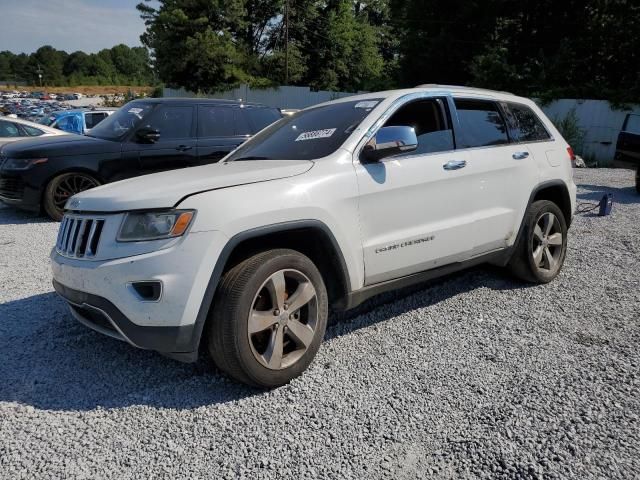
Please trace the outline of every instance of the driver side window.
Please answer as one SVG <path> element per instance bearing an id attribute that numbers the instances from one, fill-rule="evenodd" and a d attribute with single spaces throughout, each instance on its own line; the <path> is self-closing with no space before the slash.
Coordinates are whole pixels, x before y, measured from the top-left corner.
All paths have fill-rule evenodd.
<path id="1" fill-rule="evenodd" d="M 403 106 L 386 122 L 384 126 L 409 126 L 414 128 L 418 142 L 418 149 L 396 156 L 409 156 L 449 151 L 454 150 L 454 139 L 451 125 L 446 113 L 446 105 L 443 100 L 434 98 L 415 101 Z"/>

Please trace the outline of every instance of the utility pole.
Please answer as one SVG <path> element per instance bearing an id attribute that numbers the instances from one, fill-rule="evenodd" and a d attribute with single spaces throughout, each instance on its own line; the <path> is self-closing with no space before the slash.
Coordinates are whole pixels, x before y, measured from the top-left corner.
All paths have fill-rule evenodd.
<path id="1" fill-rule="evenodd" d="M 40 66 L 38 63 L 38 67 L 37 71 L 39 79 L 40 87 L 42 87 L 42 71 Z"/>
<path id="2" fill-rule="evenodd" d="M 289 0 L 285 0 L 285 85 L 288 85 L 289 81 L 289 41 L 288 37 L 289 29 Z"/>

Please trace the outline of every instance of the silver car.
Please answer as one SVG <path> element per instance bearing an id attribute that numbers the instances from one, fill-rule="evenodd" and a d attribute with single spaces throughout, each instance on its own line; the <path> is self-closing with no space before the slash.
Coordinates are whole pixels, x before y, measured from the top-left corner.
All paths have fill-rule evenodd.
<path id="1" fill-rule="evenodd" d="M 0 117 L 0 146 L 10 142 L 34 137 L 47 136 L 70 135 L 69 133 L 32 122 L 12 117 Z"/>

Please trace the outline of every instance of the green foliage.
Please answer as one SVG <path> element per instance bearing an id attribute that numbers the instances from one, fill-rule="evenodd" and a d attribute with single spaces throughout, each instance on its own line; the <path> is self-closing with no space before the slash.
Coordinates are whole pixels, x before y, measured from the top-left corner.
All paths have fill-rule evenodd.
<path id="1" fill-rule="evenodd" d="M 580 127 L 577 114 L 575 108 L 572 108 L 563 119 L 557 117 L 552 120 L 554 124 L 563 137 L 578 155 L 583 155 L 584 151 L 584 142 L 586 131 Z"/>
<path id="2" fill-rule="evenodd" d="M 106 85 L 148 85 L 153 83 L 153 73 L 150 59 L 147 49 L 143 47 L 131 47 L 121 44 L 109 49 L 104 49 L 94 54 L 89 54 L 79 51 L 69 54 L 63 51 L 57 50 L 50 46 L 43 46 L 30 55 L 22 54 L 17 55 L 7 51 L 0 52 L 0 79 L 4 80 L 25 81 L 31 85 L 40 85 L 38 73 L 42 73 L 42 85 L 47 86 Z"/>
<path id="3" fill-rule="evenodd" d="M 287 76 L 289 84 L 309 85 L 315 89 L 346 90 L 368 89 L 384 82 L 385 58 L 393 54 L 382 51 L 381 31 L 389 32 L 387 26 L 381 26 L 388 14 L 386 1 L 376 1 L 366 4 L 349 0 L 319 1 L 288 0 L 288 76 L 286 70 L 285 0 L 244 0 L 224 1 L 162 0 L 157 8 L 151 6 L 151 2 L 146 0 L 137 7 L 148 28 L 141 41 L 154 52 L 156 69 L 161 80 L 172 87 L 183 87 L 195 92 L 210 92 L 235 86 L 239 83 L 247 83 L 253 86 L 270 86 L 285 83 Z"/>

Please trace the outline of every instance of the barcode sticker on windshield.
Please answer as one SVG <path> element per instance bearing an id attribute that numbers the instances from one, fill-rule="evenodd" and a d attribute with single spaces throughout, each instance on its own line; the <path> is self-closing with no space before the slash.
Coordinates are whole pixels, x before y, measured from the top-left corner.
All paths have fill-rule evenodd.
<path id="1" fill-rule="evenodd" d="M 304 132 L 299 135 L 295 140 L 296 142 L 299 141 L 311 140 L 314 139 L 327 138 L 331 137 L 336 130 L 336 127 L 331 129 L 325 129 L 313 131 Z"/>
<path id="2" fill-rule="evenodd" d="M 371 109 L 375 107 L 379 102 L 380 101 L 375 100 L 373 101 L 362 101 L 357 103 L 354 107 L 356 109 Z"/>

